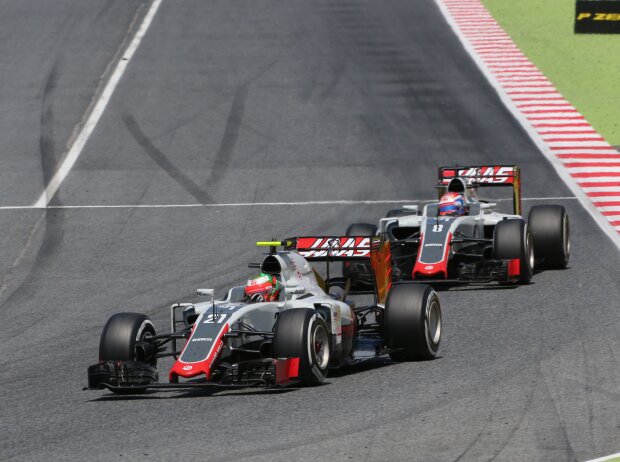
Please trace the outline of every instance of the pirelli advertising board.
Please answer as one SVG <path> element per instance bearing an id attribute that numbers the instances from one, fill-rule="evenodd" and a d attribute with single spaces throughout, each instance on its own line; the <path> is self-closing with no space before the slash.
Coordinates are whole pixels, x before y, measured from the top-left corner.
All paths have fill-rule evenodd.
<path id="1" fill-rule="evenodd" d="M 574 33 L 583 33 L 587 34 L 600 33 L 620 33 L 620 0 L 577 0 L 576 5 L 575 26 Z"/>

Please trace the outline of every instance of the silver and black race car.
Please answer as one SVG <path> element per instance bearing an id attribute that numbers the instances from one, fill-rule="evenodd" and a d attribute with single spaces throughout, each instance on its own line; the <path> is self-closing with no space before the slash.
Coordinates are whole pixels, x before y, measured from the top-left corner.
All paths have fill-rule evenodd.
<path id="1" fill-rule="evenodd" d="M 433 284 L 456 284 L 497 282 L 526 284 L 531 281 L 535 268 L 566 268 L 570 254 L 569 218 L 565 209 L 562 205 L 539 205 L 531 208 L 527 221 L 521 217 L 521 186 L 520 171 L 517 166 L 494 165 L 488 166 L 442 167 L 438 168 L 438 184 L 439 198 L 445 193 L 455 193 L 464 199 L 464 214 L 457 216 L 447 216 L 440 214 L 440 202 L 426 204 L 420 212 L 419 205 L 404 205 L 402 209 L 392 210 L 376 225 L 360 223 L 349 226 L 346 234 L 377 236 L 390 243 L 394 281 L 422 281 Z M 478 200 L 478 189 L 499 186 L 512 187 L 513 214 L 501 213 L 496 210 L 497 204 Z M 343 269 L 344 275 L 361 287 L 372 283 L 368 265 L 361 262 L 346 262 Z"/>
<path id="2" fill-rule="evenodd" d="M 215 300 L 213 289 L 199 289 L 198 294 L 209 298 L 203 302 L 175 304 L 171 308 L 171 332 L 159 335 L 147 315 L 135 313 L 117 313 L 109 319 L 102 332 L 99 348 L 99 362 L 88 368 L 88 389 L 110 389 L 117 393 L 136 393 L 151 388 L 184 388 L 228 386 L 282 386 L 291 384 L 314 385 L 323 382 L 329 368 L 336 368 L 388 354 L 397 361 L 434 359 L 437 354 L 442 332 L 440 302 L 434 290 L 426 285 L 391 287 L 388 275 L 391 269 L 381 254 L 385 249 L 372 243 L 368 237 L 296 237 L 282 242 L 258 243 L 271 248 L 261 264 L 250 265 L 277 279 L 281 289 L 278 300 L 256 303 L 245 295 L 245 285 L 231 288 L 224 299 Z M 329 277 L 329 264 L 334 261 L 360 261 L 367 261 L 376 277 L 376 283 L 371 291 L 353 291 L 343 278 Z M 168 381 L 160 383 L 157 359 L 171 355 L 176 359 L 168 374 Z M 325 261 L 328 276 L 324 280 L 308 261 Z M 355 296 L 373 299 L 372 303 L 357 306 L 354 302 Z"/>

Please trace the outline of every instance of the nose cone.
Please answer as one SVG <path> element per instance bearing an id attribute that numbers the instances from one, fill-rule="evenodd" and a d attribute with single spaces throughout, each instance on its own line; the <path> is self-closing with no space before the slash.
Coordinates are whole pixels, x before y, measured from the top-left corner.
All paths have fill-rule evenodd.
<path id="1" fill-rule="evenodd" d="M 413 279 L 447 279 L 447 272 L 446 265 L 443 264 L 443 262 L 439 264 L 426 264 L 417 262 L 415 266 L 413 274 Z"/>
<path id="2" fill-rule="evenodd" d="M 207 380 L 210 380 L 214 363 L 222 350 L 224 345 L 225 335 L 229 329 L 228 323 L 220 325 L 216 323 L 213 319 L 207 318 L 205 323 L 201 317 L 201 321 L 194 330 L 190 338 L 187 342 L 180 356 L 171 369 L 169 375 L 171 383 L 178 381 L 178 377 L 189 378 L 204 374 Z"/>

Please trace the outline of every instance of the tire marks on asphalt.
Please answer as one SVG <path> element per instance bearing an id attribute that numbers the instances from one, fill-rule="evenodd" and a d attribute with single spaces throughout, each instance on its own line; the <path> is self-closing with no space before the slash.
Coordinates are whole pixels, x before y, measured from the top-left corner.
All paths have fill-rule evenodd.
<path id="1" fill-rule="evenodd" d="M 16 270 L 32 246 L 43 222 L 45 216 L 41 215 L 32 227 L 28 235 L 26 242 L 19 253 L 13 261 L 5 274 L 4 274 L 2 283 L 0 287 L 0 301 L 5 293 L 10 285 L 9 280 L 13 277 Z"/>
<path id="2" fill-rule="evenodd" d="M 218 182 L 222 175 L 229 167 L 235 147 L 238 141 L 240 133 L 251 81 L 249 81 L 239 86 L 235 92 L 227 120 L 221 142 L 214 158 L 211 172 L 206 182 L 208 187 Z M 209 203 L 214 202 L 209 199 Z"/>
<path id="3" fill-rule="evenodd" d="M 53 64 L 47 76 L 43 85 L 41 101 L 40 128 L 39 145 L 43 178 L 43 184 L 47 184 L 56 169 L 57 163 L 55 156 L 56 154 L 56 149 L 54 137 L 54 123 L 53 94 L 57 84 L 59 62 L 57 59 Z"/>
<path id="4" fill-rule="evenodd" d="M 151 24 L 163 0 L 153 0 L 140 26 L 112 72 L 108 81 L 102 90 L 84 124 L 66 153 L 62 162 L 59 167 L 46 185 L 44 190 L 33 206 L 41 208 L 46 207 L 54 197 L 59 188 L 79 157 L 102 116 L 117 86 Z"/>
<path id="5" fill-rule="evenodd" d="M 213 203 L 213 198 L 195 182 L 181 170 L 172 163 L 164 153 L 155 146 L 144 132 L 134 117 L 130 114 L 124 113 L 121 117 L 124 124 L 128 131 L 135 140 L 149 157 L 177 183 L 200 203 L 204 204 Z"/>
<path id="6" fill-rule="evenodd" d="M 0 305 L 4 316 L 13 320 L 14 335 L 8 335 L 7 340 L 24 334 L 42 320 L 46 319 L 48 310 L 39 310 L 37 319 L 33 318 L 13 315 L 13 313 L 21 310 L 23 306 L 27 306 L 32 296 L 32 287 L 42 285 L 46 276 L 50 272 L 62 247 L 65 233 L 65 215 L 63 211 L 47 209 L 33 227 L 31 234 L 19 257 L 14 261 L 14 270 L 34 243 L 41 227 L 40 223 L 45 222 L 40 245 L 35 256 L 24 278 Z M 8 287 L 3 284 L 2 288 L 5 292 Z"/>

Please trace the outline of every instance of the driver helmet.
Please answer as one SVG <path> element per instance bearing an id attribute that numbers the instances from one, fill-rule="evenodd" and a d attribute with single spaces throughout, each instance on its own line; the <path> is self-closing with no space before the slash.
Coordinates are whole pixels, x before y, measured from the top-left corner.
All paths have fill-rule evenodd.
<path id="1" fill-rule="evenodd" d="M 439 207 L 439 216 L 461 216 L 466 214 L 465 198 L 462 194 L 451 192 L 443 195 L 440 200 Z"/>
<path id="2" fill-rule="evenodd" d="M 245 298 L 249 301 L 255 302 L 274 301 L 278 299 L 280 291 L 280 286 L 275 276 L 264 273 L 262 273 L 255 278 L 248 280 L 244 290 Z"/>

